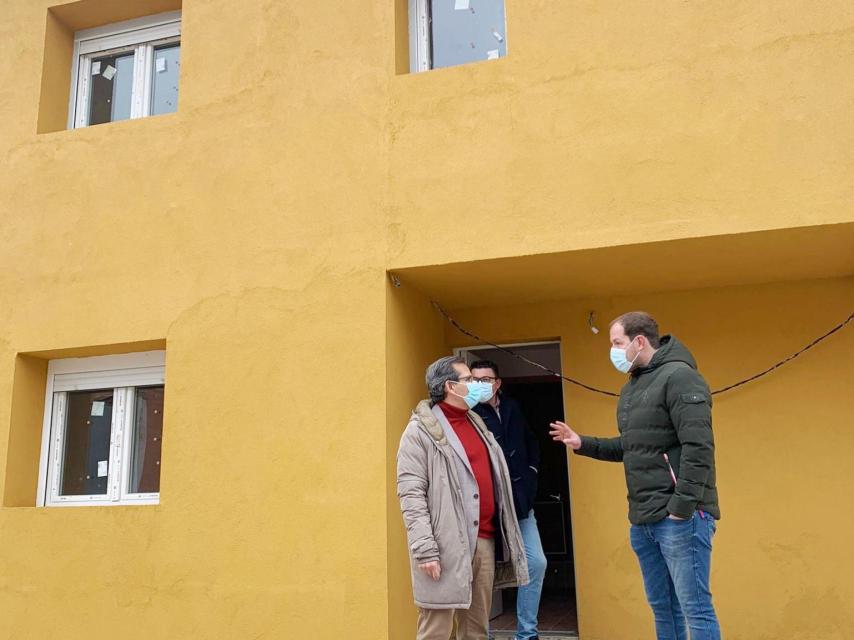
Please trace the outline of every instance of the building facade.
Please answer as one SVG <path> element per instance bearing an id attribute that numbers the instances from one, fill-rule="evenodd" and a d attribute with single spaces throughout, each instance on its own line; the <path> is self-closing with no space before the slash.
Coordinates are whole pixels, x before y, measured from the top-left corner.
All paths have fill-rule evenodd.
<path id="1" fill-rule="evenodd" d="M 591 311 L 601 327 L 621 312 L 643 307 L 690 346 L 714 389 L 745 379 L 797 351 L 854 312 L 854 9 L 849 2 L 693 3 L 504 1 L 502 9 L 458 36 L 472 46 L 458 49 L 440 40 L 438 2 L 303 3 L 286 0 L 6 0 L 0 30 L 0 494 L 0 638 L 82 638 L 96 633 L 127 638 L 275 638 L 403 640 L 414 635 L 405 538 L 394 487 L 395 452 L 410 411 L 421 396 L 426 363 L 474 343 L 435 311 L 437 301 L 462 325 L 498 344 L 559 341 L 563 373 L 614 392 L 623 382 L 608 361 L 607 331 L 591 332 Z M 854 613 L 854 562 L 845 551 L 854 526 L 847 461 L 854 453 L 849 404 L 854 376 L 854 331 L 850 325 L 767 377 L 716 396 L 714 414 L 722 519 L 715 543 L 713 589 L 725 637 L 845 639 Z M 581 639 L 625 640 L 652 636 L 652 622 L 628 538 L 622 470 L 575 457 L 569 461 L 574 577 Z M 565 418 L 584 433 L 614 434 L 614 400 L 564 385 Z M 490 3 L 448 1 L 450 26 Z"/>

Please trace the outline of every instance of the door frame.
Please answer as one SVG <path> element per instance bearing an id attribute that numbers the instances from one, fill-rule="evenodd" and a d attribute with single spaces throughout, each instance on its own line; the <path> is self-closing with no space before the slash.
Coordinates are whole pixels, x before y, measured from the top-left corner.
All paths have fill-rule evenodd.
<path id="1" fill-rule="evenodd" d="M 567 455 L 566 478 L 566 489 L 569 500 L 567 507 L 569 511 L 570 531 L 563 533 L 572 535 L 572 550 L 573 563 L 572 567 L 576 613 L 576 623 L 580 631 L 580 613 L 578 605 L 579 599 L 577 587 L 577 565 L 575 561 L 576 553 L 575 536 L 571 534 L 575 524 L 573 517 L 571 490 L 571 456 Z M 495 343 L 498 347 L 507 348 L 548 345 L 557 345 L 559 354 L 559 361 L 561 366 L 557 373 L 562 373 L 563 355 L 561 338 L 544 340 L 535 340 L 523 342 L 501 343 Z M 464 358 L 468 363 L 466 356 L 469 352 L 483 350 L 496 350 L 495 346 L 487 344 L 453 348 L 453 352 L 455 356 Z M 563 397 L 564 412 L 566 409 L 566 401 Z"/>
<path id="2" fill-rule="evenodd" d="M 517 347 L 539 346 L 556 344 L 558 347 L 561 365 L 562 363 L 562 348 L 561 341 L 558 337 L 557 339 L 508 343 L 495 343 L 500 347 L 510 349 Z M 483 350 L 489 349 L 493 350 L 497 347 L 488 344 L 486 345 L 460 347 L 454 348 L 453 352 L 455 356 L 461 357 L 465 358 L 465 354 L 472 351 Z"/>

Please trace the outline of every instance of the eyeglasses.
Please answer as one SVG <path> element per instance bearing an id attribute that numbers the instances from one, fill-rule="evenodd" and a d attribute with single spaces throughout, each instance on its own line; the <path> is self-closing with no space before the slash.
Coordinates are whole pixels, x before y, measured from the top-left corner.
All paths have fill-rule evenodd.
<path id="1" fill-rule="evenodd" d="M 497 379 L 498 378 L 487 376 L 483 376 L 485 377 L 473 377 L 472 380 L 476 382 L 481 382 L 489 384 L 493 384 Z"/>

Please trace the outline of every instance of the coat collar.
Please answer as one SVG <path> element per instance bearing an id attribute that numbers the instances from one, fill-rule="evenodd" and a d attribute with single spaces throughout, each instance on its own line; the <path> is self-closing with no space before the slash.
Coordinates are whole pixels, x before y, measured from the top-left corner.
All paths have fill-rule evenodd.
<path id="1" fill-rule="evenodd" d="M 436 417 L 431 410 L 430 402 L 427 400 L 421 400 L 415 409 L 413 415 L 421 425 L 438 444 L 444 444 L 445 438 L 444 430 Z"/>
<path id="2" fill-rule="evenodd" d="M 431 407 L 429 401 L 423 399 L 416 407 L 413 413 L 418 422 L 439 445 L 449 444 L 455 453 L 463 461 L 465 468 L 474 476 L 468 457 L 462 444 L 438 404 Z M 476 413 L 469 411 L 468 416 L 489 450 L 490 448 L 488 434 L 488 430 L 480 417 Z"/>

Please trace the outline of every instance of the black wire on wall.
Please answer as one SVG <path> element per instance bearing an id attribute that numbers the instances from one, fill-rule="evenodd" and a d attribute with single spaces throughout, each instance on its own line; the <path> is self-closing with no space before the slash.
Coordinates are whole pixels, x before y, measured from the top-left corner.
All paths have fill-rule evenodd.
<path id="1" fill-rule="evenodd" d="M 444 318 L 458 331 L 480 343 L 496 349 L 532 366 L 540 369 L 571 384 L 595 393 L 611 397 L 619 397 L 619 394 L 591 386 L 572 378 L 565 376 L 542 364 L 534 361 L 512 350 L 484 339 L 462 326 L 436 301 L 430 302 Z M 854 311 L 846 319 L 793 354 L 779 361 L 770 367 L 754 375 L 724 387 L 712 391 L 712 395 L 718 395 L 745 385 L 769 374 L 800 356 L 842 329 L 854 320 Z"/>

